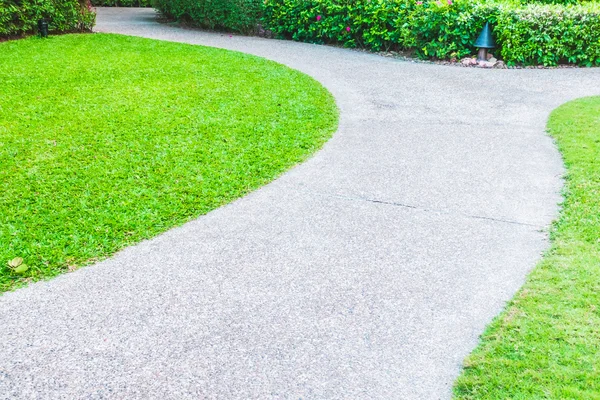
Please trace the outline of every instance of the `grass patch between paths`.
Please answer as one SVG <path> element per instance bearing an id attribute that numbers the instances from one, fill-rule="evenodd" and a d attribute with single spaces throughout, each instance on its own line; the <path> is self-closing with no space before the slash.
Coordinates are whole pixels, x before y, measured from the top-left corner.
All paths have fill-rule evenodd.
<path id="1" fill-rule="evenodd" d="M 312 78 L 276 63 L 248 55 L 223 50 L 116 35 L 95 34 L 55 36 L 47 39 L 32 38 L 0 44 L 0 233 L 0 292 L 15 288 L 27 282 L 53 276 L 108 256 L 127 246 L 158 234 L 227 203 L 270 181 L 320 148 L 336 129 L 338 112 L 332 96 Z M 8 267 L 7 261 L 21 256 L 30 269 L 20 275 Z"/>
<path id="2" fill-rule="evenodd" d="M 549 132 L 556 140 L 568 170 L 563 207 L 560 217 L 555 223 L 551 234 L 552 246 L 540 264 L 529 276 L 527 282 L 503 312 L 487 329 L 478 348 L 466 359 L 464 371 L 455 384 L 454 392 L 457 399 L 600 399 L 600 97 L 578 99 L 562 106 L 552 113 L 548 125 Z"/>

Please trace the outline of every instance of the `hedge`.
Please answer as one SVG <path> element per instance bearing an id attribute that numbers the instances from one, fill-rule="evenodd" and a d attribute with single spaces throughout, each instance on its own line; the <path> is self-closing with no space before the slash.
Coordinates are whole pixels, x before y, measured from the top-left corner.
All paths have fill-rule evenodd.
<path id="1" fill-rule="evenodd" d="M 595 1 L 597 0 L 512 0 L 519 2 L 523 4 L 556 4 L 571 5 L 575 5 L 585 3 L 590 3 Z"/>
<path id="2" fill-rule="evenodd" d="M 250 33 L 256 31 L 258 23 L 262 13 L 263 0 L 154 0 L 152 5 L 166 17 L 174 20 L 190 22 L 204 28 L 222 30 L 228 30 L 243 33 Z"/>
<path id="3" fill-rule="evenodd" d="M 37 23 L 39 19 L 44 18 L 49 22 L 49 32 L 58 32 L 90 31 L 94 25 L 95 19 L 95 15 L 88 0 L 0 0 L 0 38 L 21 36 L 37 32 Z"/>
<path id="4" fill-rule="evenodd" d="M 504 9 L 497 21 L 495 32 L 498 40 L 502 45 L 502 57 L 512 63 L 555 65 L 562 63 L 576 64 L 586 66 L 600 66 L 600 3 L 586 5 L 564 6 L 544 6 L 534 5 L 523 8 L 511 9 Z"/>
<path id="5" fill-rule="evenodd" d="M 152 7 L 152 0 L 91 0 L 93 6 L 100 7 Z"/>
<path id="6" fill-rule="evenodd" d="M 508 63 L 553 65 L 568 63 L 588 66 L 600 65 L 600 4 L 594 2 L 571 5 L 547 5 L 469 0 L 280 0 L 264 0 L 264 24 L 279 37 L 308 42 L 340 44 L 349 47 L 361 47 L 374 50 L 413 50 L 419 58 L 440 59 L 458 58 L 474 54 L 476 50 L 472 44 L 486 20 L 492 25 L 499 47 L 493 52 Z"/>

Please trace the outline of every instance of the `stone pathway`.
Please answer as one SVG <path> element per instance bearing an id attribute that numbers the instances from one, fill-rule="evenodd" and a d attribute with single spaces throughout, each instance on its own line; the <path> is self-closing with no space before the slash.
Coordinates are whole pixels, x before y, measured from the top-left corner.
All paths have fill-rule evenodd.
<path id="1" fill-rule="evenodd" d="M 335 95 L 341 112 L 340 130 L 313 158 L 253 194 L 93 266 L 0 297 L 0 398 L 131 399 L 247 399 L 251 398 L 356 399 L 447 399 L 464 357 L 476 346 L 479 334 L 517 290 L 548 244 L 544 230 L 556 215 L 563 171 L 560 156 L 544 129 L 550 111 L 567 100 L 600 93 L 600 69 L 527 70 L 483 70 L 404 62 L 349 50 L 314 45 L 186 30 L 156 23 L 152 9 L 99 9 L 97 30 L 232 49 L 275 60 L 315 77 Z"/>

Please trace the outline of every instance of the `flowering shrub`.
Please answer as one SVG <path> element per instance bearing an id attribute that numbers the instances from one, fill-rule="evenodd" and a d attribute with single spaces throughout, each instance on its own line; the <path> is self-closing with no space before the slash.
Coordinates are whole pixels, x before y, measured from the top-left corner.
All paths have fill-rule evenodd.
<path id="1" fill-rule="evenodd" d="M 477 51 L 472 45 L 486 21 L 491 23 L 499 47 L 493 52 L 499 55 L 508 63 L 555 65 L 559 63 L 570 63 L 584 65 L 600 65 L 600 16 L 598 3 L 593 2 L 576 5 L 542 5 L 513 2 L 469 0 L 276 0 L 264 0 L 264 25 L 280 37 L 315 43 L 335 43 L 350 47 L 360 47 L 375 50 L 411 50 L 421 58 L 445 59 L 470 55 Z"/>
<path id="2" fill-rule="evenodd" d="M 461 58 L 475 53 L 474 42 L 486 21 L 491 23 L 498 47 L 493 51 L 508 63 L 555 65 L 563 62 L 588 66 L 600 64 L 600 3 L 582 0 L 315 0 L 154 0 L 156 8 L 170 18 L 190 21 L 207 28 L 227 29 L 247 33 L 255 30 L 261 15 L 264 26 L 279 37 L 312 43 L 339 44 L 348 47 L 359 47 L 377 51 L 400 50 L 412 50 L 419 58 L 436 59 Z M 569 3 L 578 1 L 583 2 L 571 5 L 555 4 L 544 5 L 539 3 Z M 99 1 L 135 1 L 131 0 L 94 0 Z"/>
<path id="3" fill-rule="evenodd" d="M 472 41 L 487 19 L 492 13 L 493 8 L 463 0 L 418 1 L 410 0 L 357 0 L 352 2 L 333 0 L 265 0 L 264 24 L 279 36 L 296 40 L 318 43 L 338 43 L 348 47 L 362 47 L 375 50 L 412 49 L 422 58 L 445 58 L 472 54 Z M 352 27 L 352 31 L 344 30 L 346 26 Z"/>
<path id="4" fill-rule="evenodd" d="M 18 36 L 35 33 L 37 30 L 37 23 L 39 19 L 44 18 L 49 21 L 49 32 L 90 31 L 94 25 L 95 19 L 95 15 L 88 0 L 0 0 L 0 38 L 5 37 Z"/>
<path id="5" fill-rule="evenodd" d="M 246 33 L 255 32 L 262 12 L 262 6 L 263 0 L 153 0 L 153 6 L 162 13 L 165 17 L 176 20 L 190 22 L 201 27 L 210 29 L 229 30 L 237 32 Z"/>

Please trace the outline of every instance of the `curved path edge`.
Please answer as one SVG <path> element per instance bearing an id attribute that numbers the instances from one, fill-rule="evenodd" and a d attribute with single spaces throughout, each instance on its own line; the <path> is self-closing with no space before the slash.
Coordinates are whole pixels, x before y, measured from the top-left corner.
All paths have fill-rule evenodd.
<path id="1" fill-rule="evenodd" d="M 97 30 L 236 50 L 275 60 L 315 77 L 336 96 L 341 115 L 339 130 L 317 155 L 258 191 L 158 237 L 125 250 L 104 262 L 0 296 L 0 398 L 165 398 L 273 398 L 448 399 L 463 358 L 473 349 L 482 330 L 519 288 L 547 245 L 545 230 L 558 211 L 563 165 L 552 140 L 543 132 L 550 110 L 573 98 L 598 94 L 599 71 L 594 69 L 524 70 L 482 70 L 405 62 L 338 48 L 190 30 L 157 24 L 152 9 L 98 9 Z"/>

